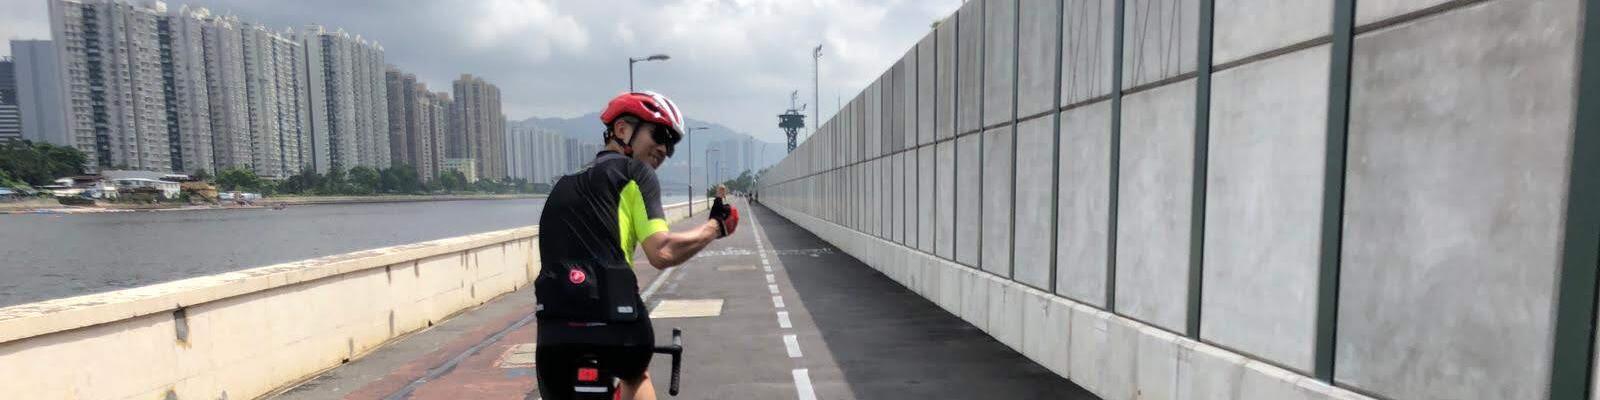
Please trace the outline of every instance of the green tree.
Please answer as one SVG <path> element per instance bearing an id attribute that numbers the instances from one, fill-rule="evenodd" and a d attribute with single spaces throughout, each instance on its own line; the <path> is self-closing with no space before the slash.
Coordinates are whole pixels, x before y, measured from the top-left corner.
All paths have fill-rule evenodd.
<path id="1" fill-rule="evenodd" d="M 320 187 L 322 179 L 321 175 L 316 173 L 310 165 L 303 166 L 300 172 L 290 176 L 278 185 L 278 190 L 283 193 L 290 194 L 302 194 L 313 193 Z"/>
<path id="2" fill-rule="evenodd" d="M 0 143 L 0 169 L 13 180 L 37 186 L 51 184 L 56 179 L 61 177 L 82 174 L 87 158 L 83 153 L 74 148 L 41 143 L 14 140 Z"/>
<path id="3" fill-rule="evenodd" d="M 349 182 L 353 193 L 363 195 L 369 195 L 375 193 L 379 188 L 381 178 L 376 170 L 370 167 L 364 166 L 358 166 L 350 169 L 349 174 Z"/>
<path id="4" fill-rule="evenodd" d="M 318 194 L 331 195 L 346 194 L 348 191 L 348 185 L 346 181 L 346 174 L 344 170 L 338 167 L 334 167 L 322 178 L 317 190 Z"/>
<path id="5" fill-rule="evenodd" d="M 470 184 L 467 180 L 465 174 L 460 171 L 453 170 L 441 171 L 438 181 L 441 187 L 446 193 L 452 193 L 458 191 L 463 191 L 468 189 Z"/>
<path id="6" fill-rule="evenodd" d="M 209 181 L 213 178 L 205 168 L 198 168 L 191 174 L 191 178 L 197 181 Z"/>
<path id="7" fill-rule="evenodd" d="M 255 191 L 259 192 L 263 187 L 262 180 L 251 170 L 247 168 L 233 167 L 220 171 L 215 182 L 222 191 Z"/>

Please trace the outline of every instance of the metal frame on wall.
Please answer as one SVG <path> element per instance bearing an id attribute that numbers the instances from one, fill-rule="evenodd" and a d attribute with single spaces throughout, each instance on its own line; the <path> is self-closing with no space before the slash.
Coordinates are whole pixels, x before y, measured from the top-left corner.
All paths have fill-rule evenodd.
<path id="1" fill-rule="evenodd" d="M 1313 374 L 1317 379 L 1331 383 L 1333 379 L 1333 364 L 1337 314 L 1338 288 L 1343 225 L 1346 149 L 1348 131 L 1351 55 L 1353 40 L 1355 0 L 1334 0 L 1331 36 L 1331 53 L 1326 132 L 1323 200 L 1321 217 L 1320 250 L 1317 297 L 1316 332 L 1313 359 Z"/>
<path id="2" fill-rule="evenodd" d="M 1205 233 L 1210 111 L 1213 37 L 1214 25 L 1214 0 L 1200 0 L 1196 73 L 1196 99 L 1191 197 L 1191 220 L 1188 289 L 1187 296 L 1186 331 L 1188 337 L 1198 339 L 1200 335 L 1202 290 L 1203 286 L 1204 241 Z"/>
<path id="3" fill-rule="evenodd" d="M 1600 203 L 1600 1 L 1586 1 L 1583 8 L 1576 105 L 1565 225 L 1562 240 L 1562 250 L 1555 309 L 1553 349 L 1551 356 L 1550 398 L 1562 400 L 1587 400 L 1590 396 L 1594 352 L 1597 280 L 1600 276 L 1600 207 L 1594 206 Z"/>

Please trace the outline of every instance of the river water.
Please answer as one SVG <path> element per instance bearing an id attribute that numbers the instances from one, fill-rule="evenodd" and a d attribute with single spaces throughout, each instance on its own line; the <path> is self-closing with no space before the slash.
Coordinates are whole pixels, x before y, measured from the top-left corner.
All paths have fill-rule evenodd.
<path id="1" fill-rule="evenodd" d="M 56 298 L 108 291 L 343 253 L 537 224 L 544 199 L 518 199 L 295 206 L 282 210 L 258 209 L 202 210 L 55 215 L 28 214 L 0 215 L 0 307 Z M 681 194 L 664 199 L 668 204 L 684 200 Z"/>

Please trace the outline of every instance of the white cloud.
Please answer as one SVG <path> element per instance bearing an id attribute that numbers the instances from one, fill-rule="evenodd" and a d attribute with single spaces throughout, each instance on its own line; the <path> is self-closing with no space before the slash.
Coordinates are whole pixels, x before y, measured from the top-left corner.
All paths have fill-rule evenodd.
<path id="1" fill-rule="evenodd" d="M 508 118 L 521 119 L 533 116 L 571 116 L 595 111 L 627 85 L 626 57 L 670 53 L 670 61 L 639 64 L 636 73 L 640 88 L 650 88 L 671 95 L 690 117 L 720 123 L 776 142 L 775 116 L 788 106 L 790 90 L 800 90 L 804 102 L 811 103 L 812 68 L 811 49 L 819 42 L 826 44 L 821 64 L 823 117 L 829 117 L 838 99 L 848 101 L 929 32 L 930 23 L 955 11 L 961 0 L 630 0 L 626 1 L 496 0 L 168 0 L 171 7 L 190 4 L 234 12 L 242 18 L 277 26 L 302 26 L 311 22 L 340 27 L 384 43 L 388 62 L 417 75 L 435 91 L 450 91 L 450 82 L 464 72 L 480 76 L 500 86 Z M 49 36 L 45 0 L 0 0 L 0 36 L 10 31 L 36 32 L 32 37 Z"/>
<path id="2" fill-rule="evenodd" d="M 574 54 L 584 51 L 589 44 L 589 36 L 584 26 L 573 16 L 560 13 L 551 3 L 543 0 L 483 0 L 475 3 L 477 12 L 461 20 L 470 22 L 466 27 L 468 44 L 479 49 L 499 48 L 511 50 L 511 55 L 520 55 L 533 62 L 545 61 L 557 53 Z"/>

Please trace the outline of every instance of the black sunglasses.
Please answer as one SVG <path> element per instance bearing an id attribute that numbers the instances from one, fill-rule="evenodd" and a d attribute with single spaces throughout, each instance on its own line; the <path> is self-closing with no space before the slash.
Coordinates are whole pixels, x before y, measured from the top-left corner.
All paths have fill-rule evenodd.
<path id="1" fill-rule="evenodd" d="M 675 146 L 683 137 L 677 134 L 671 129 L 659 124 L 651 124 L 655 126 L 652 130 L 652 139 L 658 144 L 666 147 L 666 153 L 667 157 L 671 157 L 675 152 Z"/>

